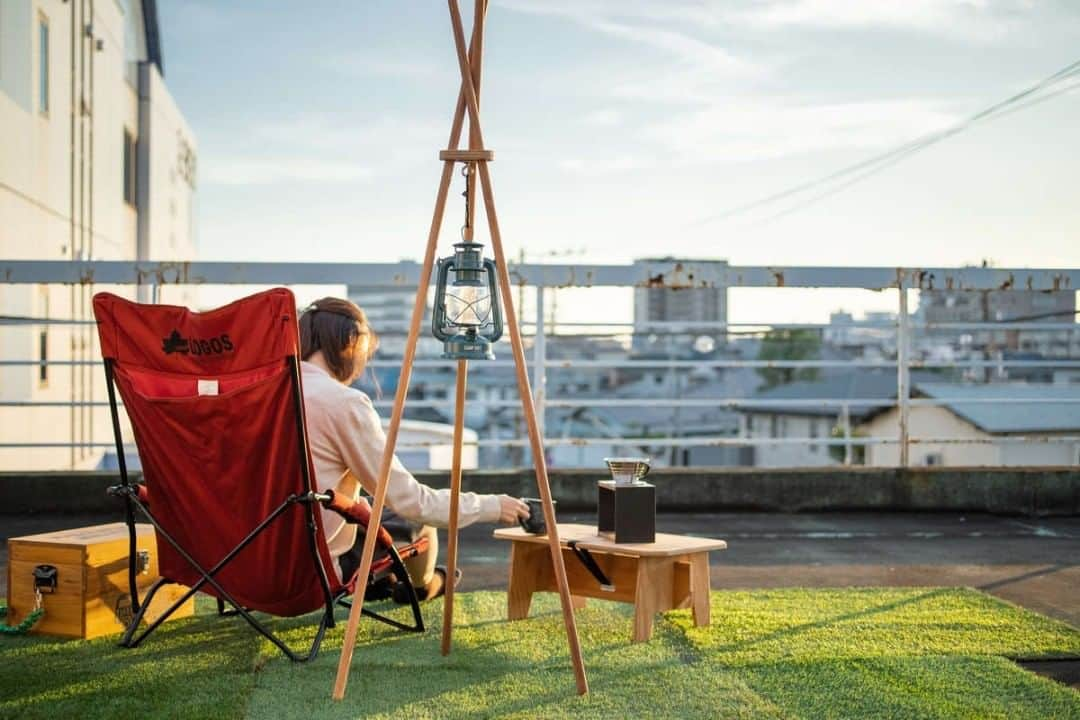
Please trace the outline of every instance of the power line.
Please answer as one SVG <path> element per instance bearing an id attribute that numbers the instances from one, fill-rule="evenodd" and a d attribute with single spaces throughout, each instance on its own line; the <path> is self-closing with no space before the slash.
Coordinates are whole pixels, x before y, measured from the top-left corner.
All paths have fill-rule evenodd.
<path id="1" fill-rule="evenodd" d="M 745 203 L 692 223 L 687 227 L 696 227 L 745 213 L 749 211 L 814 189 L 851 175 L 856 177 L 815 196 L 804 202 L 766 219 L 770 221 L 789 214 L 808 205 L 830 196 L 853 184 L 893 165 L 917 152 L 958 134 L 983 121 L 1007 115 L 1040 103 L 1077 88 L 1080 84 L 1073 84 L 1033 99 L 1028 98 L 1074 77 L 1080 76 L 1080 59 L 1023 90 L 976 113 L 950 127 L 921 136 L 888 151 L 812 180 L 804 182 L 757 200 Z"/>

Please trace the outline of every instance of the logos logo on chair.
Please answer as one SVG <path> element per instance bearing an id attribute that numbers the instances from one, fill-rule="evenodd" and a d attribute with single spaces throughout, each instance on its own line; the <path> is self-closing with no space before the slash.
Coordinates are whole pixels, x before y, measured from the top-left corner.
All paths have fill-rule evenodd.
<path id="1" fill-rule="evenodd" d="M 179 352 L 185 354 L 189 352 L 189 341 L 180 335 L 179 331 L 174 329 L 170 336 L 163 339 L 163 352 L 166 354 L 171 354 L 175 352 Z"/>
<path id="2" fill-rule="evenodd" d="M 175 353 L 196 355 L 219 355 L 233 351 L 235 347 L 227 333 L 219 336 L 207 339 L 191 339 L 185 338 L 175 329 L 168 337 L 162 339 L 162 350 L 167 355 Z"/>

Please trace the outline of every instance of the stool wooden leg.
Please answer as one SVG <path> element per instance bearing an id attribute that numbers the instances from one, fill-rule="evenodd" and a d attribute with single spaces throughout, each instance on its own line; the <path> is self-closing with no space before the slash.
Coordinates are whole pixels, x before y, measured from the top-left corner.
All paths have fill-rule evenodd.
<path id="1" fill-rule="evenodd" d="M 663 580 L 663 559 L 639 557 L 637 561 L 636 583 L 634 600 L 635 608 L 633 642 L 644 642 L 651 638 L 654 616 L 658 610 L 659 592 L 659 585 Z"/>
<path id="2" fill-rule="evenodd" d="M 576 610 L 580 610 L 586 608 L 587 604 L 588 598 L 583 596 L 571 595 L 572 603 L 572 607 Z"/>
<path id="3" fill-rule="evenodd" d="M 692 610 L 695 626 L 706 626 L 710 624 L 710 569 L 707 551 L 691 555 L 691 567 L 690 578 L 692 602 Z"/>
<path id="4" fill-rule="evenodd" d="M 512 621 L 527 618 L 529 611 L 532 597 L 546 571 L 550 576 L 550 560 L 546 547 L 522 542 L 512 542 L 510 576 L 508 592 L 508 619 Z"/>
<path id="5" fill-rule="evenodd" d="M 637 561 L 635 595 L 634 642 L 644 642 L 651 638 L 655 613 L 672 609 L 675 574 L 675 559 L 668 557 L 639 557 Z"/>

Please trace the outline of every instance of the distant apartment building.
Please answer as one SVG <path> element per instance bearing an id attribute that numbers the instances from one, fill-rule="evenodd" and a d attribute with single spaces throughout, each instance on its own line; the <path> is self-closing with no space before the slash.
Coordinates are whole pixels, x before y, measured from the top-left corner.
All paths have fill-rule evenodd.
<path id="1" fill-rule="evenodd" d="M 1037 354 L 1049 358 L 1063 358 L 1080 356 L 1080 325 L 1076 325 L 1076 291 L 1070 289 L 1050 292 L 1021 290 L 992 291 L 920 290 L 918 315 L 920 320 L 931 326 L 924 330 L 927 338 L 947 339 L 967 349 L 990 352 L 1017 351 Z M 994 329 L 992 323 L 1031 323 L 1032 329 L 1009 327 Z M 1035 324 L 1072 324 L 1070 328 L 1044 328 Z M 949 324 L 986 323 L 984 327 L 949 327 Z"/>
<path id="2" fill-rule="evenodd" d="M 155 0 L 118 0 L 92 3 L 57 0 L 1 0 L 0 13 L 0 258 L 26 260 L 190 260 L 195 254 L 196 145 L 194 137 L 164 83 L 161 37 Z M 0 313 L 9 317 L 0 328 L 0 359 L 31 364 L 0 366 L 0 401 L 21 403 L 48 402 L 55 406 L 0 406 L 0 467 L 46 469 L 95 466 L 102 457 L 97 445 L 111 440 L 107 409 L 88 405 L 104 400 L 104 382 L 99 365 L 89 364 L 99 358 L 91 305 L 92 294 L 105 289 L 134 297 L 134 287 L 106 287 L 89 283 L 76 286 L 0 285 Z M 195 304 L 191 289 L 170 288 L 158 297 L 166 301 Z M 30 443 L 73 444 L 69 447 L 2 447 Z M 34 323 L 36 319 L 63 320 L 66 325 Z M 150 300 L 149 287 L 139 297 Z"/>
<path id="3" fill-rule="evenodd" d="M 711 283 L 701 276 L 702 271 L 715 271 L 727 267 L 727 261 L 665 257 L 638 259 L 634 261 L 635 268 L 640 270 L 643 282 L 634 289 L 634 351 L 641 353 L 666 353 L 671 348 L 677 351 L 703 347 L 702 338 L 712 338 L 712 345 L 727 335 L 722 327 L 691 327 L 672 338 L 660 323 L 711 324 L 726 323 L 728 318 L 727 286 Z M 648 287 L 655 282 L 658 287 Z"/>
<path id="4" fill-rule="evenodd" d="M 894 355 L 896 351 L 896 337 L 897 315 L 891 312 L 877 311 L 869 311 L 864 313 L 862 318 L 858 320 L 849 312 L 841 310 L 830 313 L 829 324 L 823 331 L 823 341 L 828 345 L 853 351 L 860 356 L 878 356 L 882 357 Z"/>

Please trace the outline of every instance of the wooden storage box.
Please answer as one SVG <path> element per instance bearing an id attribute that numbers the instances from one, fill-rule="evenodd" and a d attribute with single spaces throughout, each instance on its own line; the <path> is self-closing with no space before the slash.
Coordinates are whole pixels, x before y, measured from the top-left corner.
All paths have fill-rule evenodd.
<path id="1" fill-rule="evenodd" d="M 44 615 L 33 629 L 33 633 L 83 638 L 90 638 L 122 632 L 132 616 L 128 579 L 128 560 L 129 538 L 127 524 L 115 523 L 8 539 L 8 624 L 15 625 L 34 609 L 34 569 L 42 564 L 56 567 L 56 591 L 43 594 Z M 138 524 L 137 529 L 137 550 L 143 559 L 143 570 L 136 576 L 140 597 L 144 597 L 148 587 L 159 578 L 155 532 L 150 524 Z M 169 584 L 160 589 L 145 616 L 148 623 L 155 619 L 188 589 L 184 586 Z M 192 616 L 194 612 L 194 601 L 192 597 L 169 618 Z"/>

